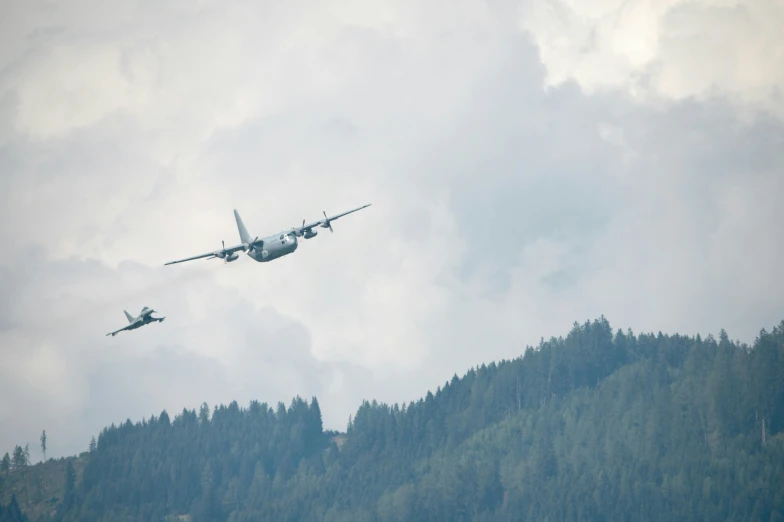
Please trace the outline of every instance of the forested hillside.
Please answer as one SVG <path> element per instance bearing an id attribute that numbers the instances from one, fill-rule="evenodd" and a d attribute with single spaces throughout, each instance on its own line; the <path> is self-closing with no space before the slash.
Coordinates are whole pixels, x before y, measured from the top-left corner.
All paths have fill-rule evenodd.
<path id="1" fill-rule="evenodd" d="M 650 521 L 723 520 L 784 521 L 784 321 L 770 333 L 763 330 L 752 347 L 730 341 L 722 330 L 720 339 L 613 331 L 605 318 L 575 326 L 566 338 L 552 338 L 514 360 L 481 366 L 449 381 L 415 403 L 392 406 L 365 401 L 348 424 L 346 434 L 324 433 L 318 401 L 295 398 L 289 406 L 253 402 L 245 409 L 234 403 L 212 409 L 185 410 L 171 419 L 168 414 L 107 428 L 100 434 L 78 480 L 70 479 L 52 516 L 38 515 L 38 520 L 103 520 L 122 521 L 177 520 L 237 522 L 263 520 L 385 521 L 640 520 Z M 7 471 L 5 484 L 19 478 Z"/>

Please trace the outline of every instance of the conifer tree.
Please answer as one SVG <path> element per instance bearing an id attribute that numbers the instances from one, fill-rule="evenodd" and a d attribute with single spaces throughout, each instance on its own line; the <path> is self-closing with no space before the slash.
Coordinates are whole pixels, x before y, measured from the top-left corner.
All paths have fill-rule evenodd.
<path id="1" fill-rule="evenodd" d="M 0 471 L 1 471 L 7 474 L 10 472 L 11 468 L 11 459 L 7 451 L 0 462 Z"/>
<path id="2" fill-rule="evenodd" d="M 41 447 L 44 458 L 44 462 L 46 462 L 46 447 L 47 439 L 46 432 L 44 429 L 43 431 L 40 438 Z"/>

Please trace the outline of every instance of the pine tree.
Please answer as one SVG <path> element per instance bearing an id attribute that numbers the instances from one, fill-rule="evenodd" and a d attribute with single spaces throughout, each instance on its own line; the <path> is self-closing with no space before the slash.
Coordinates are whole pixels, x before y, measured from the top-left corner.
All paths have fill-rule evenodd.
<path id="1" fill-rule="evenodd" d="M 208 404 L 205 401 L 201 406 L 199 412 L 199 420 L 202 425 L 208 424 L 210 420 L 210 412 Z"/>
<path id="2" fill-rule="evenodd" d="M 2 459 L 2 461 L 0 461 L 0 471 L 4 471 L 7 475 L 10 472 L 11 468 L 11 459 L 8 453 L 6 452 Z"/>
<path id="3" fill-rule="evenodd" d="M 47 439 L 46 432 L 44 429 L 40 438 L 41 446 L 44 458 L 44 462 L 46 462 L 46 445 Z"/>
<path id="4" fill-rule="evenodd" d="M 19 471 L 23 468 L 24 464 L 24 449 L 20 446 L 16 445 L 13 452 L 12 463 L 12 469 L 15 471 Z"/>
<path id="5" fill-rule="evenodd" d="M 0 519 L 4 522 L 27 522 L 29 519 L 22 512 L 20 508 L 15 494 L 13 494 L 10 502 L 7 508 L 3 509 L 2 505 L 0 505 Z"/>
<path id="6" fill-rule="evenodd" d="M 72 463 L 72 459 L 68 459 L 66 463 L 65 476 L 65 488 L 63 501 L 58 510 L 58 515 L 61 516 L 75 505 L 75 492 L 76 474 Z M 58 517 L 58 521 L 62 519 Z"/>
<path id="7" fill-rule="evenodd" d="M 65 491 L 66 497 L 73 492 L 75 486 L 76 476 L 74 468 L 71 459 L 69 459 L 66 464 L 66 470 Z"/>
<path id="8" fill-rule="evenodd" d="M 29 462 L 29 449 L 27 444 L 24 449 L 23 447 L 16 445 L 14 451 L 12 461 L 13 468 L 15 472 L 21 472 L 24 482 L 26 505 L 29 505 L 29 500 L 27 486 L 27 470 Z"/>

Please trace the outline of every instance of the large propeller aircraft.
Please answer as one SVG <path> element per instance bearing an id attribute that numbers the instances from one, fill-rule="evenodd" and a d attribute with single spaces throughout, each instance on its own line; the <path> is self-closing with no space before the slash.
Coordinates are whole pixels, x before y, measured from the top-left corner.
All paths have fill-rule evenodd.
<path id="1" fill-rule="evenodd" d="M 324 212 L 324 219 L 307 224 L 303 221 L 301 226 L 259 239 L 259 237 L 251 238 L 239 214 L 235 208 L 234 215 L 242 244 L 227 248 L 222 240 L 222 249 L 179 260 L 167 262 L 164 266 L 203 258 L 208 259 L 221 258 L 226 263 L 235 261 L 239 256 L 238 252 L 242 251 L 257 262 L 268 262 L 294 252 L 298 246 L 298 238 L 310 239 L 319 234 L 315 227 L 327 228 L 333 233 L 331 222 L 341 217 L 365 208 L 371 205 L 367 204 L 363 206 L 329 217 Z"/>
<path id="2" fill-rule="evenodd" d="M 165 317 L 158 318 L 152 317 L 152 313 L 157 311 L 144 306 L 139 315 L 135 318 L 126 311 L 124 309 L 124 313 L 129 323 L 129 324 L 124 327 L 112 332 L 105 334 L 108 335 L 114 336 L 118 333 L 125 330 L 133 330 L 153 322 L 164 322 Z"/>

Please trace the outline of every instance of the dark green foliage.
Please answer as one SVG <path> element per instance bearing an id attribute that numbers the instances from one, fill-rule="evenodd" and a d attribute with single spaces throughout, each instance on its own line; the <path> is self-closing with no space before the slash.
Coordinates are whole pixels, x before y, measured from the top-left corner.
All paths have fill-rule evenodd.
<path id="1" fill-rule="evenodd" d="M 66 470 L 65 489 L 64 493 L 67 498 L 74 493 L 75 486 L 76 480 L 76 474 L 72 464 L 70 460 L 66 463 Z"/>
<path id="2" fill-rule="evenodd" d="M 10 502 L 7 507 L 0 504 L 0 522 L 28 522 L 29 519 L 23 514 L 19 506 L 15 495 L 13 495 Z"/>
<path id="3" fill-rule="evenodd" d="M 11 464 L 14 471 L 18 472 L 22 472 L 26 469 L 28 464 L 27 455 L 23 447 L 17 445 L 14 449 Z"/>
<path id="4" fill-rule="evenodd" d="M 43 430 L 40 439 L 41 448 L 44 456 L 44 462 L 46 461 L 46 457 L 47 439 L 46 432 L 47 431 Z"/>
<path id="5" fill-rule="evenodd" d="M 483 365 L 449 381 L 417 402 L 392 406 L 365 401 L 351 418 L 346 434 L 324 432 L 318 402 L 295 399 L 288 409 L 281 403 L 274 409 L 254 401 L 246 410 L 233 403 L 210 410 L 207 406 L 169 418 L 167 413 L 133 424 L 130 420 L 102 431 L 80 481 L 71 481 L 58 513 L 58 520 L 160 520 L 169 515 L 191 514 L 193 521 L 241 522 L 263 520 L 384 521 L 647 520 L 784 520 L 784 321 L 769 334 L 763 330 L 752 348 L 731 342 L 723 330 L 718 339 L 613 331 L 603 318 L 574 327 L 567 337 L 541 342 L 518 359 Z"/>
<path id="6" fill-rule="evenodd" d="M 27 480 L 29 464 L 29 449 L 27 445 L 23 448 L 17 445 L 14 449 L 11 465 L 14 472 L 23 476 L 25 497 L 25 504 L 29 506 L 29 498 L 27 484 Z"/>
<path id="7" fill-rule="evenodd" d="M 110 515 L 115 520 L 140 520 L 159 519 L 168 514 L 191 514 L 195 522 L 202 520 L 225 520 L 231 511 L 248 504 L 248 490 L 264 488 L 257 494 L 267 494 L 273 480 L 284 483 L 299 472 L 319 468 L 320 454 L 329 443 L 329 437 L 323 433 L 321 414 L 316 400 L 309 404 L 298 397 L 287 408 L 281 403 L 276 412 L 266 404 L 252 402 L 249 409 L 241 409 L 236 402 L 215 409 L 210 420 L 204 412 L 198 417 L 196 411 L 184 410 L 171 421 L 167 412 L 135 424 L 130 421 L 103 430 L 91 452 L 80 484 L 71 490 L 72 480 L 67 480 L 65 500 L 59 511 L 59 520 L 99 519 Z"/>

